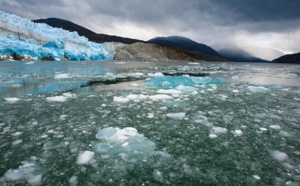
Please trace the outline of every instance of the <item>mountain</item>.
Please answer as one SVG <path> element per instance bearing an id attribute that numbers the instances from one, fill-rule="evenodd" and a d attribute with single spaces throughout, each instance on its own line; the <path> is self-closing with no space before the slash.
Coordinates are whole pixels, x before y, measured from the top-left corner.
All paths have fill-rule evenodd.
<path id="1" fill-rule="evenodd" d="M 221 57 L 218 52 L 217 52 L 213 49 L 205 44 L 199 43 L 188 38 L 177 36 L 172 36 L 168 37 L 157 37 L 149 40 L 148 42 L 160 45 L 165 46 L 180 48 L 180 49 L 192 52 L 200 52 L 209 55 L 217 57 Z"/>
<path id="2" fill-rule="evenodd" d="M 143 41 L 135 39 L 126 38 L 117 36 L 103 34 L 99 34 L 95 33 L 92 31 L 76 24 L 66 20 L 55 18 L 46 18 L 48 19 L 43 19 L 33 20 L 33 22 L 38 23 L 44 23 L 49 25 L 50 26 L 58 28 L 63 28 L 61 29 L 67 30 L 71 32 L 76 31 L 80 36 L 84 36 L 88 38 L 90 41 L 98 43 L 111 42 L 118 42 L 126 44 L 131 44 L 137 42 L 143 42 Z"/>
<path id="3" fill-rule="evenodd" d="M 300 64 L 300 53 L 295 53 L 297 54 L 293 54 L 285 55 L 273 60 L 273 62 L 278 63 L 291 63 Z"/>
<path id="4" fill-rule="evenodd" d="M 165 46 L 163 46 L 151 43 L 142 43 L 138 42 L 133 44 L 127 45 L 122 46 L 116 49 L 116 53 L 113 60 L 135 61 L 228 61 L 228 59 L 226 59 L 205 54 L 197 52 L 191 52 L 187 51 L 177 48 Z"/>
<path id="5" fill-rule="evenodd" d="M 226 58 L 231 59 L 238 62 L 267 62 L 269 61 L 259 58 L 258 58 L 239 48 L 234 46 L 229 47 L 220 49 L 217 50 L 220 55 Z"/>

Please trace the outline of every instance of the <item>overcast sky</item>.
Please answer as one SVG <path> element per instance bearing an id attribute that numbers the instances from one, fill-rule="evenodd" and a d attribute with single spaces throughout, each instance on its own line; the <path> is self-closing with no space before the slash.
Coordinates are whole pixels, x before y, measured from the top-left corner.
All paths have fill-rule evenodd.
<path id="1" fill-rule="evenodd" d="M 0 0 L 0 10 L 27 18 L 32 19 L 55 17 L 69 20 L 92 30 L 95 32 L 147 40 L 157 36 L 163 36 L 180 35 L 214 47 L 224 45 L 224 46 L 235 45 L 246 49 L 250 52 L 255 53 L 260 57 L 261 50 L 257 47 L 273 48 L 288 53 L 295 53 L 300 52 L 300 0 L 189 0 L 84 0 Z M 275 57 L 264 50 L 264 54 L 270 59 Z"/>

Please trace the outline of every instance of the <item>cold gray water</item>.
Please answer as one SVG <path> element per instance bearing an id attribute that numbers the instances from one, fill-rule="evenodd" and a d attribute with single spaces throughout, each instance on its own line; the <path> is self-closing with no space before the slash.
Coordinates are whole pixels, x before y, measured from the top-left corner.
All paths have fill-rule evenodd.
<path id="1" fill-rule="evenodd" d="M 293 65 L 246 63 L 227 63 L 137 62 L 0 62 L 0 185 L 300 185 L 300 65 Z"/>

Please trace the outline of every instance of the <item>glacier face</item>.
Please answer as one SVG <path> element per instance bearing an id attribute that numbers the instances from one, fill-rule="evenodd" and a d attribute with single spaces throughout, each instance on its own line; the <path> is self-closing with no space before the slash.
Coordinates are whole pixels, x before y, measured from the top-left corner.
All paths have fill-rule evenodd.
<path id="1" fill-rule="evenodd" d="M 39 23 L 35 23 L 30 20 L 0 11 L 0 58 L 4 59 L 16 54 L 24 57 L 28 59 L 35 59 L 52 58 L 58 60 L 65 58 L 69 60 L 112 60 L 115 53 L 115 49 L 122 44 L 116 43 L 110 43 L 98 44 L 90 41 L 85 37 L 79 36 L 77 32 L 71 32 L 58 28 L 54 28 L 48 25 Z"/>

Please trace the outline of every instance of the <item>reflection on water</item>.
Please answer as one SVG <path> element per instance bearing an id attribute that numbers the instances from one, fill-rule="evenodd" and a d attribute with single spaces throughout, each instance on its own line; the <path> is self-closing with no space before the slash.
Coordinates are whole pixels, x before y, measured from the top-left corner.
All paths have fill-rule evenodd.
<path id="1" fill-rule="evenodd" d="M 89 84 L 91 80 L 109 73 L 113 76 L 117 73 L 137 70 L 146 73 L 144 74 L 160 71 L 170 74 L 174 73 L 201 74 L 206 74 L 212 77 L 220 77 L 224 78 L 228 81 L 232 81 L 247 82 L 255 84 L 294 86 L 300 86 L 299 75 L 300 69 L 299 65 L 262 64 L 230 63 L 205 63 L 207 62 L 197 63 L 169 62 L 153 62 L 149 63 L 133 62 L 61 62 L 54 61 L 50 62 L 0 62 L 0 98 L 21 96 L 29 94 L 34 94 L 54 92 L 61 92 L 73 90 Z M 115 86 L 115 88 L 123 88 L 120 86 Z"/>

